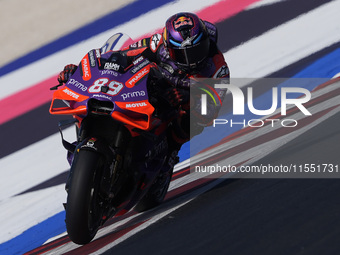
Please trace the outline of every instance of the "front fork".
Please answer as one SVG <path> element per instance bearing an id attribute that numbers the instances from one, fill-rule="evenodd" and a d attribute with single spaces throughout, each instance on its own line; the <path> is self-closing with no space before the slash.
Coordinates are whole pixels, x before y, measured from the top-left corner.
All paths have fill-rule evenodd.
<path id="1" fill-rule="evenodd" d="M 67 119 L 59 122 L 59 131 L 61 135 L 62 143 L 64 147 L 67 151 L 67 160 L 71 166 L 77 153 L 81 150 L 89 150 L 93 151 L 102 155 L 102 161 L 103 167 L 101 188 L 106 197 L 112 198 L 114 195 L 112 192 L 114 183 L 116 182 L 117 171 L 121 167 L 122 161 L 122 148 L 121 144 L 125 141 L 122 132 L 118 131 L 116 137 L 110 146 L 107 141 L 103 138 L 91 137 L 90 136 L 85 138 L 80 141 L 80 137 L 78 125 L 76 125 L 77 129 L 77 141 L 72 143 L 69 142 L 64 139 L 63 129 L 73 124 L 77 124 L 80 122 L 76 119 Z M 66 191 L 68 191 L 69 184 L 72 177 L 72 166 L 68 179 L 66 183 Z"/>
<path id="2" fill-rule="evenodd" d="M 73 154 L 75 151 L 77 142 L 71 143 L 69 142 L 64 139 L 63 130 L 63 128 L 68 127 L 79 122 L 77 119 L 66 119 L 68 120 L 63 120 L 59 121 L 58 125 L 59 133 L 60 131 L 63 146 L 68 152 Z M 76 131 L 77 135 L 78 133 L 78 126 L 76 125 L 77 130 Z M 69 162 L 70 164 L 71 166 L 71 162 Z"/>

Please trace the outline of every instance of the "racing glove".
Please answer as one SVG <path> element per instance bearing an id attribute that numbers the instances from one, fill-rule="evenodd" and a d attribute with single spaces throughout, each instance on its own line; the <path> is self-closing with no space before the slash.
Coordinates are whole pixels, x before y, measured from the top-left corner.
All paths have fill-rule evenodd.
<path id="1" fill-rule="evenodd" d="M 167 90 L 165 95 L 167 99 L 167 100 L 172 107 L 178 107 L 179 105 L 183 105 L 188 103 L 190 98 L 190 94 L 189 90 L 177 88 L 171 88 Z"/>
<path id="2" fill-rule="evenodd" d="M 65 66 L 63 71 L 61 72 L 60 73 L 57 79 L 60 84 L 65 83 L 66 83 L 76 70 L 77 69 L 77 65 L 71 64 Z"/>

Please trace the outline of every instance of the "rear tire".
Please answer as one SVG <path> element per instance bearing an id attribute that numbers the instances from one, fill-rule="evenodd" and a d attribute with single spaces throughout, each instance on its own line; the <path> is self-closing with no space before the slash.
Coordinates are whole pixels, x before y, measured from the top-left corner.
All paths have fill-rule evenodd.
<path id="1" fill-rule="evenodd" d="M 171 181 L 173 169 L 172 170 L 157 177 L 156 181 L 154 182 L 148 191 L 145 195 L 135 207 L 134 210 L 138 212 L 142 212 L 153 208 L 161 204 L 163 201 L 166 195 Z"/>
<path id="2" fill-rule="evenodd" d="M 102 216 L 100 210 L 97 199 L 98 199 L 98 183 L 96 180 L 96 175 L 99 171 L 100 163 L 100 154 L 92 151 L 80 150 L 76 156 L 74 164 L 72 166 L 72 174 L 69 187 L 66 208 L 66 226 L 69 237 L 74 243 L 82 245 L 90 242 L 96 234 L 100 225 Z"/>

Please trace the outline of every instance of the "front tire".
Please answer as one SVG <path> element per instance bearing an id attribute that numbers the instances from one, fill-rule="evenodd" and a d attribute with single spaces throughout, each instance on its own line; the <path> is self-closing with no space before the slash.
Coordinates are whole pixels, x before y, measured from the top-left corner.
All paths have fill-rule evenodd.
<path id="1" fill-rule="evenodd" d="M 93 151 L 84 150 L 80 150 L 76 157 L 71 169 L 72 175 L 70 180 L 66 208 L 66 219 L 65 219 L 67 231 L 70 238 L 74 243 L 82 245 L 90 242 L 96 234 L 101 224 L 101 213 L 100 208 L 98 205 L 98 188 L 99 182 L 96 181 L 100 167 L 100 154 Z"/>

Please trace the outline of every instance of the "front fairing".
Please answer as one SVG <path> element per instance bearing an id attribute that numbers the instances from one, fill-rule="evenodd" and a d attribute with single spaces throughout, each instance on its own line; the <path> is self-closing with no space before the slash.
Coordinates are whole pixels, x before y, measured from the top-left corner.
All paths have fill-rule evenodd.
<path id="1" fill-rule="evenodd" d="M 113 106 L 112 111 L 109 112 L 113 119 L 131 126 L 144 130 L 149 130 L 154 107 L 149 102 L 147 88 L 147 79 L 150 72 L 151 63 L 146 59 L 140 58 L 135 61 L 128 68 L 120 66 L 117 62 L 103 61 L 98 50 L 93 50 L 84 56 L 80 63 L 78 68 L 65 85 L 54 93 L 53 100 L 57 99 L 62 100 L 68 104 L 68 107 L 58 108 L 53 108 L 53 103 L 52 101 L 50 112 L 53 114 L 72 114 L 77 115 L 81 118 L 86 117 L 91 111 L 90 105 L 93 100 L 112 102 Z M 106 55 L 113 54 L 108 52 Z"/>

